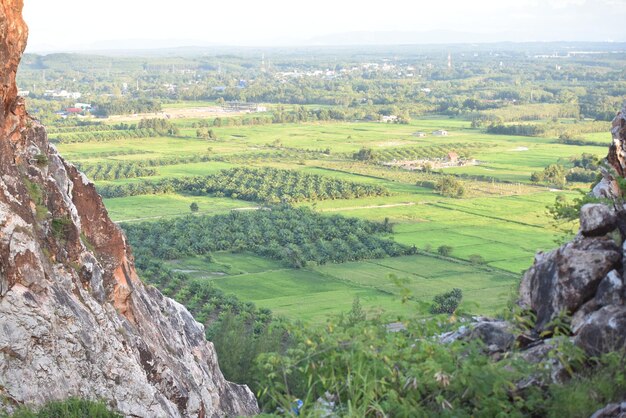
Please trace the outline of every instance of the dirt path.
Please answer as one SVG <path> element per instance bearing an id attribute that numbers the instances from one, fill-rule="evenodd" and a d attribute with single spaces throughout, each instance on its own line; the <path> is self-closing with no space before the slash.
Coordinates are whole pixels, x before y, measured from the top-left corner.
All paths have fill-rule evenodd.
<path id="1" fill-rule="evenodd" d="M 223 117 L 229 117 L 240 116 L 246 112 L 229 112 L 225 111 L 220 107 L 193 107 L 191 108 L 163 108 L 161 112 L 143 113 L 128 115 L 113 115 L 105 120 L 114 122 L 131 121 L 138 121 L 142 119 L 158 118 L 173 119 L 206 118 Z"/>
<path id="2" fill-rule="evenodd" d="M 153 220 L 158 219 L 179 217 L 186 216 L 193 213 L 189 212 L 189 213 L 176 214 L 168 215 L 164 215 L 148 217 L 142 217 L 119 220 L 114 221 L 115 224 L 130 222 L 135 222 L 147 220 Z M 232 211 L 245 211 L 258 210 L 261 208 L 257 206 L 253 207 L 247 207 L 229 209 Z M 197 212 L 196 215 L 210 215 L 215 214 L 214 212 Z"/>
<path id="3" fill-rule="evenodd" d="M 381 205 L 361 206 L 355 207 L 335 208 L 321 209 L 318 211 L 323 212 L 331 212 L 348 211 L 352 210 L 371 209 L 389 208 L 396 207 L 408 206 L 412 206 L 416 204 L 415 202 L 407 202 L 405 203 L 391 204 Z"/>

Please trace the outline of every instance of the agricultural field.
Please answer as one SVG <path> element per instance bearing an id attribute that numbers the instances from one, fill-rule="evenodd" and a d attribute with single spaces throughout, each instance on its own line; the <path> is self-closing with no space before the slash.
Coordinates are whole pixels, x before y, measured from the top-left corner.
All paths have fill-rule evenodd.
<path id="1" fill-rule="evenodd" d="M 211 257 L 183 256 L 166 262 L 170 268 L 213 283 L 218 289 L 289 318 L 320 322 L 330 313 L 347 312 L 356 296 L 367 310 L 396 314 L 425 310 L 435 294 L 457 288 L 464 290 L 463 310 L 478 314 L 495 314 L 504 308 L 523 271 L 531 265 L 535 252 L 555 248 L 563 233 L 545 209 L 561 194 L 569 198 L 579 197 L 578 187 L 588 188 L 589 184 L 571 184 L 562 190 L 546 184 L 533 184 L 529 175 L 547 166 L 586 153 L 601 157 L 607 150 L 596 142 L 610 140 L 610 134 L 589 134 L 592 145 L 566 145 L 552 138 L 486 134 L 484 129 L 472 128 L 468 120 L 431 116 L 412 120 L 409 124 L 343 121 L 292 123 L 243 126 L 211 127 L 216 139 L 200 139 L 192 125 L 197 120 L 181 119 L 170 121 L 180 129 L 177 135 L 57 144 L 62 155 L 91 172 L 99 189 L 130 188 L 139 194 L 104 199 L 111 218 L 120 223 L 157 222 L 189 216 L 223 216 L 236 211 L 267 210 L 268 199 L 257 196 L 272 196 L 271 201 L 306 207 L 323 216 L 336 216 L 388 223 L 392 228 L 384 237 L 406 248 L 414 248 L 417 255 L 385 256 L 340 263 L 303 263 L 301 268 L 251 252 L 214 252 Z M 443 161 L 448 153 L 456 153 L 472 163 L 446 166 L 427 172 L 388 166 L 383 163 L 405 159 Z M 446 197 L 436 189 L 438 180 L 449 175 L 458 181 L 465 193 L 459 197 Z M 206 182 L 205 176 L 226 180 L 225 188 L 207 187 L 183 188 L 180 184 Z M 254 182 L 240 185 L 228 170 L 244 168 Z M 371 159 L 360 160 L 354 156 L 364 149 L 371 150 Z M 450 134 L 440 137 L 430 132 L 443 128 Z M 449 247 L 445 258 L 437 254 L 441 246 Z M 401 303 L 403 292 L 411 294 L 406 304 Z M 343 191 L 335 193 L 319 187 L 332 187 Z M 353 194 L 358 190 L 371 190 L 359 196 Z M 426 137 L 415 136 L 415 132 L 426 132 Z M 304 189 L 313 181 L 317 188 Z M 281 183 L 286 175 L 289 185 Z"/>

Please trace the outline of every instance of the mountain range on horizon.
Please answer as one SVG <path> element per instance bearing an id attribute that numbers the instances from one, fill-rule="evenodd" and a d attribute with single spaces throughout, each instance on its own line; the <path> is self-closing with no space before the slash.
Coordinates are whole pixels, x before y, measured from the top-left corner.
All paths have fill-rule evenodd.
<path id="1" fill-rule="evenodd" d="M 306 38 L 284 37 L 247 42 L 220 43 L 194 39 L 116 39 L 104 40 L 83 44 L 61 45 L 46 43 L 37 43 L 28 45 L 26 52 L 35 53 L 117 51 L 157 50 L 179 48 L 268 47 L 316 47 L 321 46 L 334 47 L 353 46 L 414 45 L 471 44 L 509 43 L 543 43 L 570 42 L 617 43 L 626 42 L 626 39 L 607 39 L 599 37 L 592 39 L 545 39 L 529 37 L 527 32 L 509 32 L 489 33 L 467 32 L 447 30 L 433 30 L 431 31 L 358 31 L 334 33 Z"/>

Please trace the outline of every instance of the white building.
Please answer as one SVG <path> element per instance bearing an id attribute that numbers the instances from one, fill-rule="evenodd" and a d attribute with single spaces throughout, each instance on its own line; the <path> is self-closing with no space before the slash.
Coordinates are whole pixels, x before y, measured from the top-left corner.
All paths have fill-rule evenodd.
<path id="1" fill-rule="evenodd" d="M 395 115 L 391 115 L 387 116 L 382 116 L 381 121 L 385 123 L 393 123 L 397 121 L 398 117 Z"/>
<path id="2" fill-rule="evenodd" d="M 69 92 L 65 90 L 47 90 L 43 93 L 45 97 L 50 97 L 57 98 L 66 99 L 70 98 L 76 100 L 81 98 L 82 94 L 79 92 Z"/>
<path id="3" fill-rule="evenodd" d="M 435 136 L 448 136 L 448 131 L 444 130 L 437 130 L 432 132 L 432 134 Z"/>

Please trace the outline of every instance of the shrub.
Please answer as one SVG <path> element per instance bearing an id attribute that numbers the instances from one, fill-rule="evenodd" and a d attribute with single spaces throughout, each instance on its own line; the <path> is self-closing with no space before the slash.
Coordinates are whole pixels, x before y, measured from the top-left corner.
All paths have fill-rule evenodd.
<path id="1" fill-rule="evenodd" d="M 486 264 L 486 260 L 480 255 L 477 254 L 473 254 L 468 257 L 469 262 L 473 264 L 479 265 Z"/>
<path id="2" fill-rule="evenodd" d="M 443 246 L 438 247 L 437 251 L 439 255 L 446 257 L 450 255 L 452 252 L 453 248 L 451 246 L 445 245 L 441 245 Z"/>
<path id="3" fill-rule="evenodd" d="M 451 291 L 434 296 L 432 307 L 431 305 L 430 312 L 433 314 L 440 314 L 444 313 L 449 314 L 453 314 L 458 307 L 462 299 L 462 290 L 458 288 L 451 289 Z"/>
<path id="4" fill-rule="evenodd" d="M 435 188 L 441 195 L 449 197 L 462 197 L 465 193 L 465 189 L 462 182 L 458 180 L 451 176 L 445 176 L 438 180 L 435 186 Z"/>
<path id="5" fill-rule="evenodd" d="M 35 156 L 35 162 L 37 166 L 42 167 L 46 166 L 47 165 L 49 161 L 46 155 L 40 153 Z"/>
<path id="6" fill-rule="evenodd" d="M 367 148 L 361 148 L 358 152 L 353 154 L 353 159 L 361 161 L 368 161 L 373 159 L 373 153 L 371 149 Z"/>

